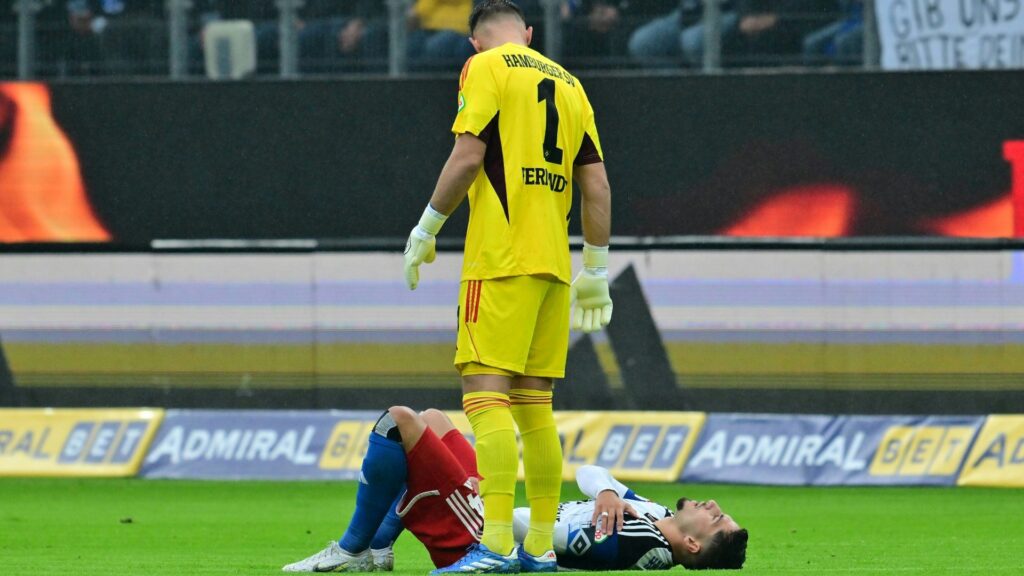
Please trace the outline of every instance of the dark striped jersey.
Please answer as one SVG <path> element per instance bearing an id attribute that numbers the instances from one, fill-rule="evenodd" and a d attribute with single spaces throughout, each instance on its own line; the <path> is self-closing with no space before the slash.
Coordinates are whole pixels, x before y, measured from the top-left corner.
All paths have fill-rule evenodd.
<path id="1" fill-rule="evenodd" d="M 595 500 L 577 501 L 562 503 L 559 508 L 554 535 L 554 546 L 560 568 L 601 571 L 614 570 L 658 570 L 669 569 L 674 565 L 671 545 L 654 523 L 673 514 L 665 507 L 642 498 L 629 491 L 624 498 L 639 513 L 640 517 L 627 516 L 622 531 L 607 536 L 600 542 L 595 542 L 595 527 L 591 521 L 594 511 Z"/>

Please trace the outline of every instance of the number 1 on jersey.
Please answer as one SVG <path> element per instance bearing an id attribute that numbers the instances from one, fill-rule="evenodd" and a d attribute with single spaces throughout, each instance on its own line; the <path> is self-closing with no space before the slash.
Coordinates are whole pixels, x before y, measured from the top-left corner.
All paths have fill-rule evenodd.
<path id="1" fill-rule="evenodd" d="M 562 164 L 563 152 L 557 145 L 557 139 L 559 119 L 555 101 L 555 79 L 548 78 L 541 81 L 538 85 L 538 102 L 546 101 L 546 124 L 543 145 L 543 153 L 547 163 Z"/>

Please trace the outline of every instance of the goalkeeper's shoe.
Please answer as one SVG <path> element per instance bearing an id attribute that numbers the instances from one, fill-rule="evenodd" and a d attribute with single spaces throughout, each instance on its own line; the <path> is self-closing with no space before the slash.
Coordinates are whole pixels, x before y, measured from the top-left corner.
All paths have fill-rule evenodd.
<path id="1" fill-rule="evenodd" d="M 534 556 L 526 552 L 523 546 L 517 547 L 520 566 L 520 571 L 524 573 L 531 572 L 557 572 L 558 570 L 556 553 L 551 549 L 539 556 Z"/>
<path id="2" fill-rule="evenodd" d="M 281 571 L 291 572 L 372 572 L 374 568 L 373 559 L 368 549 L 356 554 L 352 554 L 342 549 L 336 541 L 331 541 L 325 549 L 303 560 L 284 566 Z"/>
<path id="3" fill-rule="evenodd" d="M 515 549 L 506 557 L 490 550 L 483 544 L 474 544 L 468 548 L 465 556 L 450 566 L 433 570 L 432 575 L 456 573 L 467 574 L 501 573 L 507 574 L 520 572 L 520 565 L 517 553 Z"/>
<path id="4" fill-rule="evenodd" d="M 393 571 L 394 567 L 394 554 L 392 546 L 381 549 L 370 549 L 371 553 L 374 571 Z"/>

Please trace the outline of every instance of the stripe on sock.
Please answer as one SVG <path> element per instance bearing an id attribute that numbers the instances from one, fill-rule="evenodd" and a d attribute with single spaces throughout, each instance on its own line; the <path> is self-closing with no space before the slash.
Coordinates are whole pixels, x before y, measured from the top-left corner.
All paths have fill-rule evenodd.
<path id="1" fill-rule="evenodd" d="M 463 408 L 467 416 L 471 414 L 494 408 L 510 408 L 511 402 L 507 399 L 495 397 L 470 398 L 468 394 L 463 398 Z"/>

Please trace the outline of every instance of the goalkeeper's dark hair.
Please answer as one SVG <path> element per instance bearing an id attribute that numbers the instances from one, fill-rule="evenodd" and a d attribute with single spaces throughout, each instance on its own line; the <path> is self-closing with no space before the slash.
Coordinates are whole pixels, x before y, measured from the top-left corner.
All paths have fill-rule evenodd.
<path id="1" fill-rule="evenodd" d="M 515 3 L 510 0 L 484 0 L 475 4 L 469 19 L 469 23 L 470 33 L 472 34 L 478 25 L 488 20 L 498 16 L 507 15 L 511 15 L 515 16 L 525 24 L 525 17 L 521 9 Z"/>
<path id="2" fill-rule="evenodd" d="M 710 569 L 741 569 L 745 561 L 748 536 L 747 529 L 740 529 L 731 532 L 721 531 L 713 535 L 711 539 L 695 557 L 683 563 L 684 567 L 695 570 Z"/>

